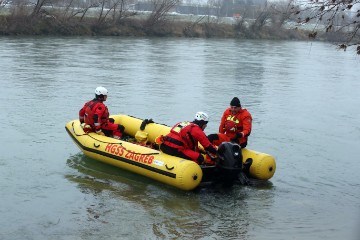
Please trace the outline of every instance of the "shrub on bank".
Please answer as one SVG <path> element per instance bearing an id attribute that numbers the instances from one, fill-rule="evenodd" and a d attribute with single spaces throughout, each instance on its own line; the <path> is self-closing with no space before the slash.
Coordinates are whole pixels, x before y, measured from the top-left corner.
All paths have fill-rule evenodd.
<path id="1" fill-rule="evenodd" d="M 267 26 L 257 30 L 251 28 L 244 28 L 238 29 L 234 25 L 214 23 L 171 22 L 167 22 L 148 28 L 144 27 L 144 20 L 128 19 L 120 23 L 98 22 L 94 19 L 85 19 L 81 21 L 75 18 L 68 21 L 60 20 L 53 18 L 34 18 L 30 16 L 0 16 L 0 35 L 62 35 L 66 36 L 77 35 L 83 36 L 88 35 L 119 36 L 135 36 L 184 37 L 204 37 L 209 38 L 214 37 L 237 38 L 262 39 L 305 39 L 308 34 L 304 31 L 289 29 L 275 29 Z"/>
<path id="2" fill-rule="evenodd" d="M 11 14 L 0 15 L 0 35 L 59 35 L 70 36 L 74 35 L 79 36 L 89 35 L 112 36 L 140 36 L 179 37 L 189 37 L 210 38 L 214 37 L 237 38 L 262 39 L 305 39 L 308 34 L 304 31 L 268 26 L 245 25 L 243 21 L 233 25 L 210 20 L 206 21 L 198 21 L 192 22 L 169 20 L 165 18 L 149 23 L 148 19 L 143 17 L 139 18 L 125 17 L 116 19 L 114 18 L 103 18 L 95 16 L 87 17 L 72 16 L 68 17 L 66 13 L 59 12 L 59 10 L 47 11 L 39 11 L 36 15 L 19 7 L 12 10 Z"/>

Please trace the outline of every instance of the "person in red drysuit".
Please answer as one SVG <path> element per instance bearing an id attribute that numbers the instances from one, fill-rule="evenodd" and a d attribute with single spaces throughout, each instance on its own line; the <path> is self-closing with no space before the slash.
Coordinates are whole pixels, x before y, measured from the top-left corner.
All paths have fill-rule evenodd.
<path id="1" fill-rule="evenodd" d="M 197 112 L 194 121 L 191 122 L 187 121 L 176 123 L 167 135 L 162 137 L 162 142 L 160 146 L 160 150 L 167 154 L 179 157 L 197 162 L 198 164 L 202 164 L 204 161 L 204 157 L 200 152 L 198 146 L 198 142 L 203 146 L 205 150 L 211 154 L 216 155 L 217 151 L 215 147 L 209 141 L 204 132 L 205 127 L 206 128 L 209 118 L 207 114 L 203 112 Z"/>
<path id="2" fill-rule="evenodd" d="M 115 124 L 113 119 L 109 117 L 109 113 L 108 109 L 103 102 L 106 101 L 108 92 L 106 88 L 100 86 L 95 89 L 95 97 L 93 100 L 86 102 L 84 106 L 80 109 L 79 114 L 79 119 L 81 123 L 85 123 L 84 130 L 86 132 L 95 132 L 99 134 L 118 139 L 120 139 L 125 129 L 123 125 L 119 124 Z"/>
<path id="3" fill-rule="evenodd" d="M 221 119 L 219 130 L 219 134 L 212 134 L 208 135 L 208 138 L 213 145 L 219 146 L 223 142 L 233 142 L 239 144 L 244 149 L 247 145 L 248 137 L 251 133 L 252 125 L 252 117 L 249 111 L 241 106 L 240 100 L 235 96 L 230 103 L 230 107 L 225 110 Z"/>

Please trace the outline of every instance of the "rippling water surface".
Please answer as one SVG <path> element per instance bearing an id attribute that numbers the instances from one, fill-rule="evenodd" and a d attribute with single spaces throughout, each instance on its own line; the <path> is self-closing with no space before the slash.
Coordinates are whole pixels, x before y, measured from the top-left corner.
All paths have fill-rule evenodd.
<path id="1" fill-rule="evenodd" d="M 267 239 L 360 239 L 360 166 L 358 151 L 360 144 L 360 83 L 358 73 L 360 59 L 351 51 L 338 53 L 332 45 L 321 43 L 274 41 L 249 41 L 197 39 L 74 38 L 2 38 L 0 44 L 1 86 L 0 90 L 1 110 L 0 119 L 3 125 L 1 132 L 0 179 L 0 239 L 245 239 L 250 240 Z M 194 113 L 200 110 L 209 113 L 211 119 L 205 133 L 211 133 L 217 130 L 221 115 L 234 95 L 240 97 L 243 105 L 252 113 L 254 121 L 248 148 L 276 156 L 277 170 L 270 182 L 251 187 L 237 186 L 230 190 L 216 189 L 203 189 L 192 192 L 184 192 L 137 175 L 92 160 L 82 154 L 64 130 L 65 123 L 76 118 L 80 107 L 93 96 L 93 91 L 99 85 L 103 85 L 110 91 L 107 104 L 112 114 L 123 113 L 171 125 L 181 120 L 192 120 Z"/>

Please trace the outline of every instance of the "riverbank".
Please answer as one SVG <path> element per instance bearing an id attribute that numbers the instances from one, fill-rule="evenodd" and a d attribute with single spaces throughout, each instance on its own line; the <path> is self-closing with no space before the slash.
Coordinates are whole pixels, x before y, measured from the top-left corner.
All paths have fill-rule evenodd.
<path id="1" fill-rule="evenodd" d="M 109 10 L 101 10 L 104 12 L 94 12 L 93 9 L 73 11 L 56 8 L 42 8 L 34 15 L 35 11 L 20 7 L 9 9 L 3 9 L 0 12 L 0 35 L 7 36 L 31 35 L 58 36 L 131 36 L 140 37 L 144 36 L 153 37 L 185 37 L 208 38 L 228 38 L 251 39 L 297 40 L 308 40 L 312 31 L 301 26 L 297 25 L 293 22 L 273 23 L 267 19 L 247 19 L 219 18 L 212 16 L 184 15 L 167 13 L 162 16 L 156 16 L 150 13 L 126 12 L 121 15 L 111 15 Z M 320 36 L 318 33 L 317 40 L 340 41 L 340 34 L 330 35 L 328 34 Z"/>
<path id="2" fill-rule="evenodd" d="M 223 23 L 211 22 L 195 23 L 197 22 L 179 22 L 165 21 L 159 24 L 148 27 L 146 20 L 136 19 L 127 19 L 120 22 L 103 22 L 88 18 L 83 20 L 73 19 L 70 21 L 65 21 L 52 17 L 38 18 L 34 18 L 27 16 L 0 16 L 0 35 L 63 35 L 67 36 L 76 35 L 86 35 L 93 36 L 97 35 L 108 36 L 146 36 L 179 37 L 204 37 L 209 38 L 213 37 L 236 38 L 267 39 L 306 39 L 308 34 L 306 30 L 275 28 L 270 26 L 266 26 L 257 29 L 254 27 L 245 27 L 240 24 L 231 25 Z"/>

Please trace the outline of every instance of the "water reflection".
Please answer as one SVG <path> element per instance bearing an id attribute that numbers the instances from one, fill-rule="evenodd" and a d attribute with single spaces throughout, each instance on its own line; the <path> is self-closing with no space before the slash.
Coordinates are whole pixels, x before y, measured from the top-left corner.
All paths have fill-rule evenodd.
<path id="1" fill-rule="evenodd" d="M 68 180 L 77 184 L 80 190 L 85 194 L 91 194 L 94 198 L 101 197 L 103 203 L 115 199 L 123 201 L 121 206 L 112 206 L 113 211 L 122 211 L 126 215 L 131 215 L 134 210 L 139 211 L 143 214 L 149 214 L 153 220 L 152 227 L 154 236 L 161 238 L 193 237 L 200 238 L 211 235 L 222 238 L 246 238 L 254 213 L 252 213 L 254 205 L 270 208 L 273 203 L 271 190 L 272 184 L 259 185 L 251 187 L 237 186 L 230 189 L 202 188 L 192 192 L 184 192 L 126 171 L 92 160 L 80 153 L 70 157 L 67 161 L 68 166 L 78 171 L 78 173 L 65 176 Z M 88 207 L 87 211 L 93 219 L 107 222 L 116 217 L 107 210 L 101 210 L 95 200 L 93 206 Z M 250 203 L 247 199 L 255 197 L 256 201 Z M 259 192 L 254 192 L 252 188 L 257 188 Z M 122 225 L 127 223 L 121 221 Z"/>

